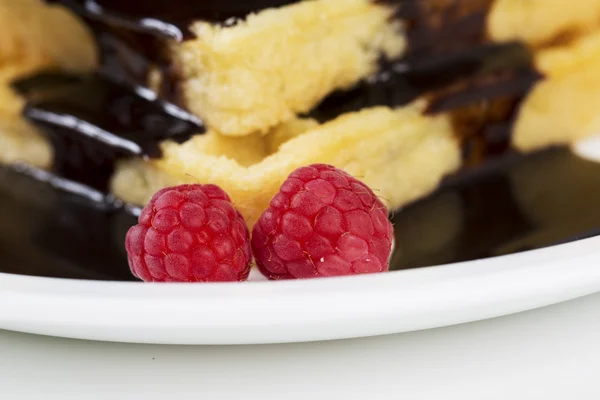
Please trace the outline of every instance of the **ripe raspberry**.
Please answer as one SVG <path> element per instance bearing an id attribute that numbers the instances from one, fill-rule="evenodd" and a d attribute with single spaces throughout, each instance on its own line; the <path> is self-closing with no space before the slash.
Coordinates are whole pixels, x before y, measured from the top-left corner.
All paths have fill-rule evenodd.
<path id="1" fill-rule="evenodd" d="M 234 208 L 228 195 L 216 185 L 183 185 L 178 187 L 166 188 L 156 193 L 150 202 L 143 210 L 139 218 L 139 224 L 130 229 L 126 238 L 126 246 L 131 271 L 136 277 L 148 282 L 196 282 L 241 281 L 248 278 L 252 256 L 248 229 L 241 214 Z"/>
<path id="2" fill-rule="evenodd" d="M 366 185 L 342 171 L 328 165 L 313 165 L 296 170 L 289 176 L 271 202 L 269 207 L 262 215 L 253 230 L 252 245 L 257 264 L 262 273 L 271 279 L 289 279 L 346 275 L 381 272 L 389 269 L 389 258 L 391 251 L 393 228 L 388 219 L 387 209 Z"/>

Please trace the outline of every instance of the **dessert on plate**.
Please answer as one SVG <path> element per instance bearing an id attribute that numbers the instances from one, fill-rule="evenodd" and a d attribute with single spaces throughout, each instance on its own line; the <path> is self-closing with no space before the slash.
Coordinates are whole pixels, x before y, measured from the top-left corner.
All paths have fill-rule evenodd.
<path id="1" fill-rule="evenodd" d="M 568 144 L 600 132 L 600 120 L 593 106 L 600 101 L 600 80 L 594 75 L 600 59 L 600 0 L 572 0 L 566 9 L 563 1 L 475 0 L 288 0 L 218 1 L 0 0 L 1 37 L 0 48 L 0 163 L 27 163 L 109 198 L 144 207 L 161 188 L 185 184 L 215 184 L 224 189 L 251 228 L 292 171 L 309 164 L 330 164 L 356 177 L 374 190 L 388 210 L 397 210 L 434 192 L 446 178 L 482 168 L 494 159 Z"/>

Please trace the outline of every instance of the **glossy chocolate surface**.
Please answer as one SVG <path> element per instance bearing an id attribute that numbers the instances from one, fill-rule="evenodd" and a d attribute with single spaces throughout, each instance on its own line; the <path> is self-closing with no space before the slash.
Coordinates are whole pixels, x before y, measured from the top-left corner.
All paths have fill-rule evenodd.
<path id="1" fill-rule="evenodd" d="M 130 273 L 124 246 L 125 235 L 129 227 L 136 223 L 136 210 L 98 193 L 33 168 L 19 167 L 15 168 L 1 167 L 0 172 L 0 240 L 0 270 L 4 272 L 36 276 L 100 280 L 130 281 L 135 279 Z"/>
<path id="2" fill-rule="evenodd" d="M 205 132 L 202 123 L 197 118 L 181 109 L 157 99 L 155 94 L 145 89 L 135 88 L 98 75 L 74 76 L 47 74 L 16 82 L 15 86 L 28 100 L 24 116 L 44 132 L 52 142 L 55 152 L 53 167 L 54 172 L 65 178 L 88 185 L 102 191 L 108 191 L 108 182 L 118 159 L 129 157 L 157 158 L 161 156 L 160 143 L 166 139 L 181 143 L 186 141 L 193 135 Z"/>
<path id="3" fill-rule="evenodd" d="M 309 114 L 321 121 L 326 121 L 347 112 L 357 111 L 363 108 L 383 105 L 393 107 L 405 105 L 424 95 L 432 96 L 429 112 L 433 114 L 454 109 L 482 100 L 490 101 L 502 97 L 518 95 L 528 91 L 531 86 L 540 76 L 531 69 L 532 61 L 528 48 L 518 43 L 501 44 L 487 43 L 457 52 L 430 56 L 422 59 L 402 60 L 391 62 L 382 60 L 381 71 L 369 80 L 360 83 L 353 89 L 332 94 Z M 499 82 L 494 78 L 508 72 L 517 82 Z M 452 88 L 455 84 L 462 85 L 459 90 L 443 92 L 443 89 Z M 480 80 L 485 81 L 486 77 L 490 82 L 483 86 L 477 84 Z"/>
<path id="4" fill-rule="evenodd" d="M 391 269 L 397 270 L 471 260 L 535 249 L 600 234 L 600 212 L 596 206 L 600 201 L 600 165 L 579 159 L 565 150 L 553 150 L 524 157 L 509 157 L 448 179 L 438 192 L 393 214 L 398 247 L 393 257 Z M 73 190 L 44 182 L 32 168 L 20 171 L 0 167 L 0 272 L 28 275 L 103 280 L 134 280 L 129 271 L 124 245 L 125 232 L 136 222 L 136 211 L 97 193 L 93 196 L 73 194 Z"/>
<path id="5" fill-rule="evenodd" d="M 391 0 L 387 2 L 399 5 L 398 15 L 406 24 L 407 39 L 409 46 L 407 53 L 407 59 L 419 59 L 434 54 L 446 54 L 463 50 L 484 43 L 488 41 L 486 24 L 488 15 L 493 4 L 497 0 Z"/>
<path id="6" fill-rule="evenodd" d="M 600 164 L 583 160 L 573 155 L 566 149 L 554 149 L 526 156 L 511 155 L 449 178 L 436 193 L 396 213 L 393 219 L 396 227 L 396 240 L 402 248 L 393 255 L 392 269 L 405 269 L 459 262 L 510 254 L 577 240 L 600 234 L 600 211 L 595 208 L 600 198 Z"/>

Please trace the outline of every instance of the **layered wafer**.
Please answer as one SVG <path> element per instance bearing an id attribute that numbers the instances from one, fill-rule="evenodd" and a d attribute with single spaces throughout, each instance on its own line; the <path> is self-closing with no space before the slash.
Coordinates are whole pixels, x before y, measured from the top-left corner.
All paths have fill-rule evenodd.
<path id="1" fill-rule="evenodd" d="M 12 79 L 26 119 L 19 122 L 36 127 L 51 141 L 52 167 L 59 174 L 136 204 L 143 204 L 160 188 L 186 182 L 216 183 L 225 189 L 250 223 L 254 222 L 286 176 L 297 167 L 316 162 L 333 164 L 359 177 L 376 190 L 390 209 L 401 207 L 433 192 L 445 177 L 467 168 L 478 168 L 491 159 L 512 153 L 565 144 L 599 132 L 600 122 L 594 112 L 600 81 L 593 75 L 600 53 L 597 21 L 581 10 L 600 10 L 600 0 L 574 0 L 570 11 L 561 14 L 558 1 L 526 3 L 508 0 L 428 0 L 418 1 L 316 0 L 299 2 L 229 3 L 170 3 L 173 14 L 165 13 L 165 2 L 150 2 L 145 15 L 133 2 L 60 0 L 84 20 L 97 40 L 85 49 L 97 49 L 103 61 L 96 71 L 66 78 L 51 74 L 45 78 Z M 25 151 L 9 143 L 13 156 L 6 161 L 16 160 Z M 544 14 L 543 22 L 524 24 L 525 17 Z"/>

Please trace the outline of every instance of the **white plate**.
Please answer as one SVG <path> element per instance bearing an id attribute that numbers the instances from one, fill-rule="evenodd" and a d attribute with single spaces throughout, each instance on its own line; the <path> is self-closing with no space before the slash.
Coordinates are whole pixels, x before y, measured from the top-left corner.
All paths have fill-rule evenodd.
<path id="1" fill-rule="evenodd" d="M 249 344 L 312 341 L 360 337 L 396 333 L 445 326 L 496 317 L 558 303 L 600 291 L 600 237 L 549 248 L 502 257 L 465 263 L 367 276 L 280 282 L 253 282 L 233 284 L 157 284 L 96 282 L 30 277 L 0 274 L 0 328 L 25 332 L 73 338 L 110 341 L 165 344 Z"/>

